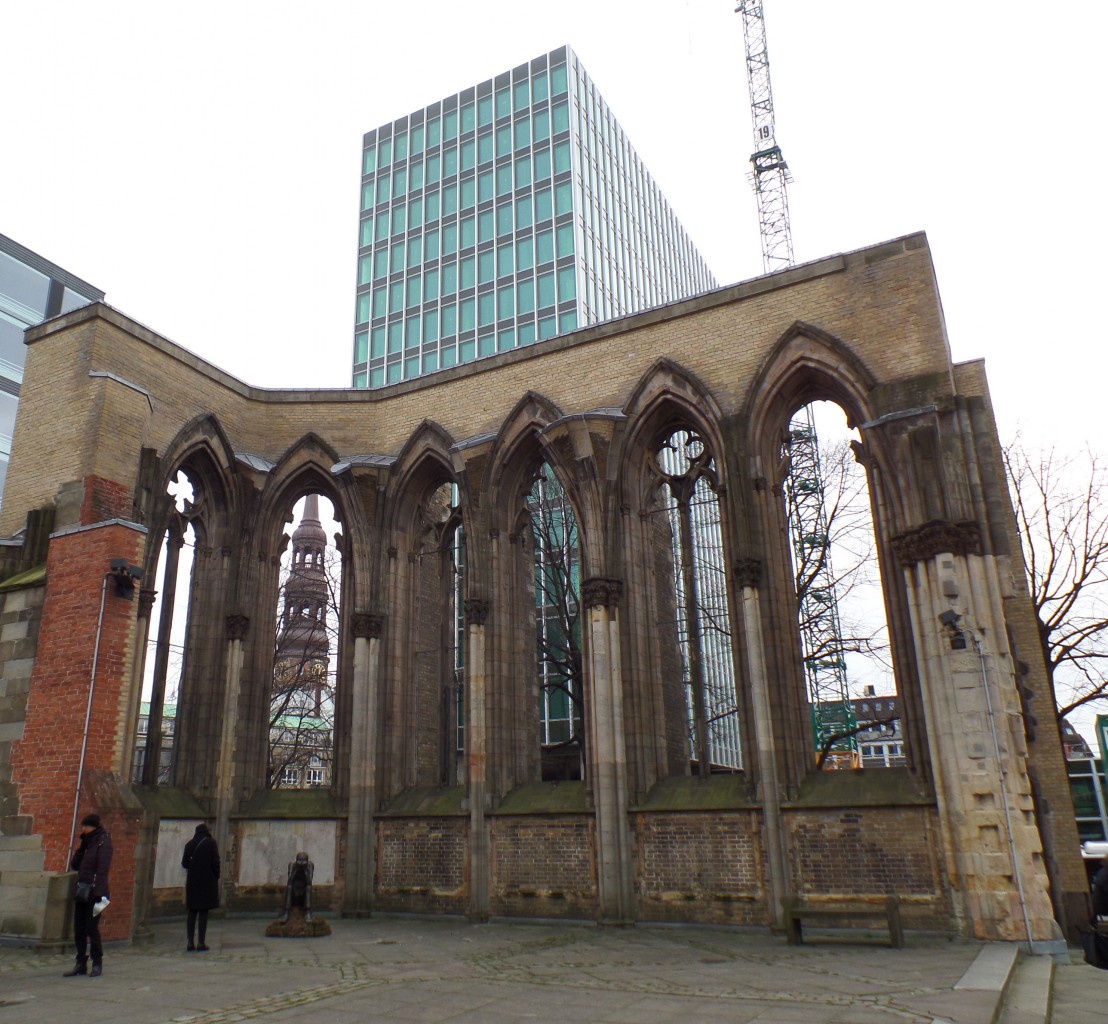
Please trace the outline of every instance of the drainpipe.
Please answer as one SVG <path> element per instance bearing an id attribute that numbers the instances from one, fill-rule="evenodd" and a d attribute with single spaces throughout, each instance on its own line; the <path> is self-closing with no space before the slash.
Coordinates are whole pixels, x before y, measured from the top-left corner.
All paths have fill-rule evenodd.
<path id="1" fill-rule="evenodd" d="M 66 864 L 68 870 L 68 859 L 72 852 L 76 834 L 84 766 L 86 756 L 96 674 L 98 662 L 98 654 L 101 639 L 108 578 L 113 574 L 110 572 L 105 574 L 102 582 L 101 597 L 95 640 L 81 750 L 75 790 L 71 828 Z"/>

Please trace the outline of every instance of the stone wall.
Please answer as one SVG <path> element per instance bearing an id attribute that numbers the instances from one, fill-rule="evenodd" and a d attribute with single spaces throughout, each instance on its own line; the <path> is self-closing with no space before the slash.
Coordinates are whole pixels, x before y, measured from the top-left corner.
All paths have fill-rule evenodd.
<path id="1" fill-rule="evenodd" d="M 24 824 L 29 828 L 32 822 L 19 823 L 16 790 L 11 778 L 12 769 L 11 752 L 13 742 L 23 737 L 31 679 L 45 596 L 45 582 L 41 579 L 28 585 L 0 591 L 0 824 L 5 835 L 19 834 Z"/>

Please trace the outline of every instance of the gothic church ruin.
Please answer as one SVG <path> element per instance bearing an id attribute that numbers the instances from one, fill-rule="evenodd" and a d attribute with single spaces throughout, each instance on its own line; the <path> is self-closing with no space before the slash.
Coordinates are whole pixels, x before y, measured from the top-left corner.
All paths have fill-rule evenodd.
<path id="1" fill-rule="evenodd" d="M 205 818 L 225 851 L 224 904 L 230 912 L 276 908 L 288 859 L 308 848 L 315 863 L 315 906 L 335 915 L 399 912 L 765 926 L 780 922 L 781 897 L 859 902 L 899 896 L 905 925 L 986 939 L 1051 941 L 1083 916 L 1084 886 L 1077 836 L 981 362 L 952 363 L 927 240 L 917 234 L 801 266 L 381 390 L 262 390 L 240 381 L 102 303 L 33 327 L 0 523 L 0 859 L 0 934 L 32 940 L 60 935 L 74 807 L 101 813 L 117 847 L 108 938 L 127 938 L 143 919 L 180 911 L 180 843 Z M 838 403 L 859 435 L 855 453 L 866 471 L 904 746 L 904 766 L 817 770 L 786 518 L 783 442 L 796 409 L 818 399 Z M 268 771 L 281 555 L 294 502 L 318 494 L 333 506 L 341 574 L 334 662 L 332 754 L 324 785 L 282 789 Z M 572 701 L 563 702 L 557 743 L 543 741 L 536 565 L 562 545 L 572 516 L 579 635 Z M 715 647 L 696 623 L 674 537 L 697 538 L 684 496 L 696 493 L 711 504 L 719 539 Z M 143 695 L 143 680 L 167 671 L 167 564 L 188 529 L 195 544 L 177 615 L 185 625 L 174 701 Z M 538 480 L 565 500 L 557 544 L 544 549 L 531 526 Z M 190 500 L 175 502 L 170 486 L 187 478 Z M 157 726 L 173 709 L 172 742 Z"/>

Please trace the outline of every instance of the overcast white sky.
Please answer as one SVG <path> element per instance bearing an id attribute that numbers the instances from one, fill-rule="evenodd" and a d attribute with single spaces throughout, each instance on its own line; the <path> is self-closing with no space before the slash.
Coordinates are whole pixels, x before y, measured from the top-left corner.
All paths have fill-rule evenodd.
<path id="1" fill-rule="evenodd" d="M 345 387 L 350 379 L 361 139 L 363 132 L 568 41 L 577 52 L 722 284 L 762 273 L 755 204 L 746 178 L 751 141 L 741 22 L 730 0 L 573 0 L 531 5 L 512 0 L 364 2 L 39 0 L 2 4 L 0 231 L 104 290 L 111 305 L 252 384 Z M 795 178 L 790 194 L 795 254 L 803 262 L 922 229 L 929 235 L 955 359 L 985 357 L 1002 435 L 1021 429 L 1029 444 L 1101 447 L 1104 372 L 1103 249 L 1108 230 L 1105 176 L 1103 44 L 1108 35 L 1108 5 L 1070 0 L 968 0 L 944 6 L 874 0 L 765 0 L 779 141 Z"/>
<path id="2" fill-rule="evenodd" d="M 515 0 L 425 0 L 421 3 L 151 2 L 39 0 L 2 6 L 3 157 L 0 161 L 0 231 L 102 288 L 115 307 L 253 384 L 347 386 L 353 317 L 361 135 L 377 125 L 568 41 L 573 45 L 722 283 L 730 283 L 762 272 L 754 200 L 746 179 L 751 141 L 741 25 L 730 0 L 567 0 L 555 4 L 523 4 Z M 1099 439 L 1105 321 L 1098 313 L 1106 229 L 1103 44 L 1108 35 L 1106 4 L 973 0 L 945 7 L 874 0 L 765 0 L 779 140 L 795 177 L 790 194 L 796 257 L 803 262 L 924 228 L 931 241 L 955 358 L 986 358 L 1002 429 L 1068 445 Z M 307 371 L 291 362 L 302 345 L 316 360 Z"/>

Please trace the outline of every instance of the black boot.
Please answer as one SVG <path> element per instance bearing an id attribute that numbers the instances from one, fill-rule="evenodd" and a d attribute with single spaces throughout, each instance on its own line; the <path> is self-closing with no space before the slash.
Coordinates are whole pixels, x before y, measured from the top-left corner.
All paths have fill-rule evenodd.
<path id="1" fill-rule="evenodd" d="M 91 969 L 89 973 L 89 977 L 100 977 L 102 974 L 102 963 L 98 961 L 93 961 Z"/>
<path id="2" fill-rule="evenodd" d="M 83 976 L 87 975 L 87 957 L 77 956 L 75 963 L 73 968 L 63 974 L 63 977 L 70 977 Z"/>

